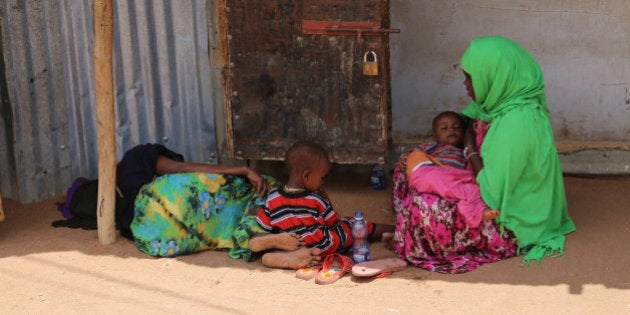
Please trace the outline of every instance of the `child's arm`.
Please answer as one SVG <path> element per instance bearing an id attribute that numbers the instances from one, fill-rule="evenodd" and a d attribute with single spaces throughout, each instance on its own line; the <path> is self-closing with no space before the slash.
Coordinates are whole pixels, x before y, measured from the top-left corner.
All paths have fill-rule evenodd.
<path id="1" fill-rule="evenodd" d="M 259 226 L 264 230 L 268 232 L 272 232 L 273 227 L 272 227 L 270 218 L 269 211 L 266 206 L 261 206 L 258 211 L 257 215 L 256 220 Z"/>
<path id="2" fill-rule="evenodd" d="M 311 225 L 311 229 L 309 233 L 303 235 L 303 239 L 308 247 L 314 247 L 318 248 L 322 251 L 322 255 L 330 254 L 336 252 L 342 243 L 346 243 L 346 241 L 340 238 L 346 238 L 342 224 L 339 219 L 339 215 L 335 212 L 332 206 L 328 200 L 324 200 L 321 196 L 317 196 L 319 201 L 317 202 L 320 214 L 318 218 L 313 218 L 314 222 L 321 222 L 318 224 Z"/>
<path id="3" fill-rule="evenodd" d="M 330 204 L 327 205 L 329 206 L 325 208 L 322 214 L 322 216 L 324 219 L 324 223 L 326 227 L 333 227 L 337 225 L 339 221 L 339 216 L 334 210 Z"/>

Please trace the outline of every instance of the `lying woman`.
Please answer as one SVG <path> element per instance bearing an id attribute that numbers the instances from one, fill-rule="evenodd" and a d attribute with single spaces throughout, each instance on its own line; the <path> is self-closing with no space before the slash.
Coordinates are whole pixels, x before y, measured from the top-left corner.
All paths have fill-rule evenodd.
<path id="1" fill-rule="evenodd" d="M 273 250 L 277 253 L 262 262 L 266 267 L 296 269 L 320 262 L 319 251 L 305 247 L 304 241 L 295 233 L 268 233 L 257 224 L 255 212 L 270 188 L 279 187 L 280 183 L 272 177 L 262 176 L 246 166 L 213 165 L 204 163 L 184 162 L 183 156 L 168 149 L 164 145 L 148 143 L 136 146 L 126 152 L 117 166 L 116 181 L 116 225 L 122 235 L 134 242 L 139 250 L 152 256 L 171 257 L 189 254 L 211 249 L 229 250 L 231 257 L 250 261 L 256 258 L 254 254 Z M 99 181 L 78 178 L 69 189 L 64 203 L 58 203 L 58 208 L 66 219 L 54 221 L 52 226 L 90 229 L 97 229 L 96 204 Z"/>
<path id="2" fill-rule="evenodd" d="M 545 99 L 543 75 L 537 62 L 520 44 L 503 37 L 489 36 L 474 39 L 462 57 L 461 65 L 466 78 L 465 85 L 473 102 L 461 113 L 477 123 L 478 133 L 470 132 L 465 141 L 466 155 L 475 170 L 483 201 L 492 209 L 500 209 L 500 215 L 493 221 L 484 221 L 477 229 L 466 225 L 456 210 L 457 204 L 449 202 L 440 196 L 418 192 L 408 185 L 404 172 L 404 155 L 396 168 L 394 176 L 393 206 L 397 214 L 397 229 L 394 237 L 396 250 L 401 257 L 422 268 L 443 273 L 458 273 L 474 270 L 484 263 L 493 262 L 519 254 L 525 254 L 523 262 L 540 261 L 549 256 L 563 254 L 565 235 L 575 230 L 575 225 L 568 215 L 562 175 Z"/>
<path id="3" fill-rule="evenodd" d="M 121 233 L 134 241 L 139 250 L 152 256 L 171 257 L 189 254 L 211 249 L 229 250 L 230 256 L 250 261 L 256 257 L 252 254 L 278 248 L 284 254 L 274 256 L 273 267 L 298 269 L 319 261 L 318 253 L 304 246 L 304 242 L 294 233 L 269 234 L 257 225 L 255 211 L 270 187 L 277 187 L 281 184 L 272 177 L 262 176 L 245 166 L 231 166 L 184 162 L 182 157 L 161 145 L 147 144 L 137 146 L 126 152 L 117 169 L 117 185 L 119 192 L 116 217 Z"/>

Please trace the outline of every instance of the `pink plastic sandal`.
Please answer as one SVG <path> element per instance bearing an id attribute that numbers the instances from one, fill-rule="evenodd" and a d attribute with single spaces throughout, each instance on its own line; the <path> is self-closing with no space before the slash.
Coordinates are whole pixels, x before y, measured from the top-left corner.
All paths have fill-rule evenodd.
<path id="1" fill-rule="evenodd" d="M 370 277 L 381 278 L 387 276 L 393 272 L 402 270 L 407 267 L 407 262 L 399 258 L 385 258 L 383 259 L 371 260 L 357 264 L 352 267 L 352 275 L 359 277 Z"/>
<path id="2" fill-rule="evenodd" d="M 332 283 L 336 281 L 349 271 L 350 271 L 353 265 L 352 261 L 349 257 L 338 254 L 330 254 L 325 257 L 323 263 L 323 267 L 321 271 L 316 274 L 315 279 L 316 284 L 328 284 Z"/>
<path id="3" fill-rule="evenodd" d="M 296 278 L 302 279 L 305 280 L 309 280 L 313 278 L 323 267 L 322 264 L 310 267 L 299 268 L 301 269 L 296 270 L 295 274 Z"/>

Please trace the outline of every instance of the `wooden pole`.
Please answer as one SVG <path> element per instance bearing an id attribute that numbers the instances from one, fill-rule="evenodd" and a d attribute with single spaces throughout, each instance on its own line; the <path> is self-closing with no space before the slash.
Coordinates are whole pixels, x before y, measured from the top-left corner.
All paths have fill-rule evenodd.
<path id="1" fill-rule="evenodd" d="M 2 203 L 2 197 L 0 193 L 0 222 L 4 221 L 4 215 Z"/>
<path id="2" fill-rule="evenodd" d="M 103 245 L 114 243 L 116 239 L 115 216 L 116 159 L 115 128 L 115 117 L 113 83 L 113 9 L 112 0 L 95 0 L 94 5 L 94 54 L 98 139 L 98 179 L 97 222 L 99 242 Z"/>

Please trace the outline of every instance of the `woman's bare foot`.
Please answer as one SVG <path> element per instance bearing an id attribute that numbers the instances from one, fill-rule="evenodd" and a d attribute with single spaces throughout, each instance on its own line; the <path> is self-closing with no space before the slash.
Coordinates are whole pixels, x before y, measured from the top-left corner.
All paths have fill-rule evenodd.
<path id="1" fill-rule="evenodd" d="M 491 220 L 495 218 L 499 215 L 499 211 L 497 210 L 486 209 L 485 211 L 484 209 L 482 220 Z"/>
<path id="2" fill-rule="evenodd" d="M 285 233 L 269 234 L 257 234 L 251 237 L 249 241 L 249 248 L 254 252 L 259 252 L 271 249 L 278 249 L 290 251 L 297 250 L 299 247 L 304 246 L 304 242 L 298 234 L 291 232 L 283 232 Z"/>
<path id="3" fill-rule="evenodd" d="M 263 254 L 262 258 L 262 262 L 266 267 L 288 269 L 295 269 L 295 270 L 309 266 L 315 265 L 319 263 L 321 259 L 320 254 L 321 250 L 316 248 L 309 248 L 303 247 L 293 251 L 273 251 Z"/>

